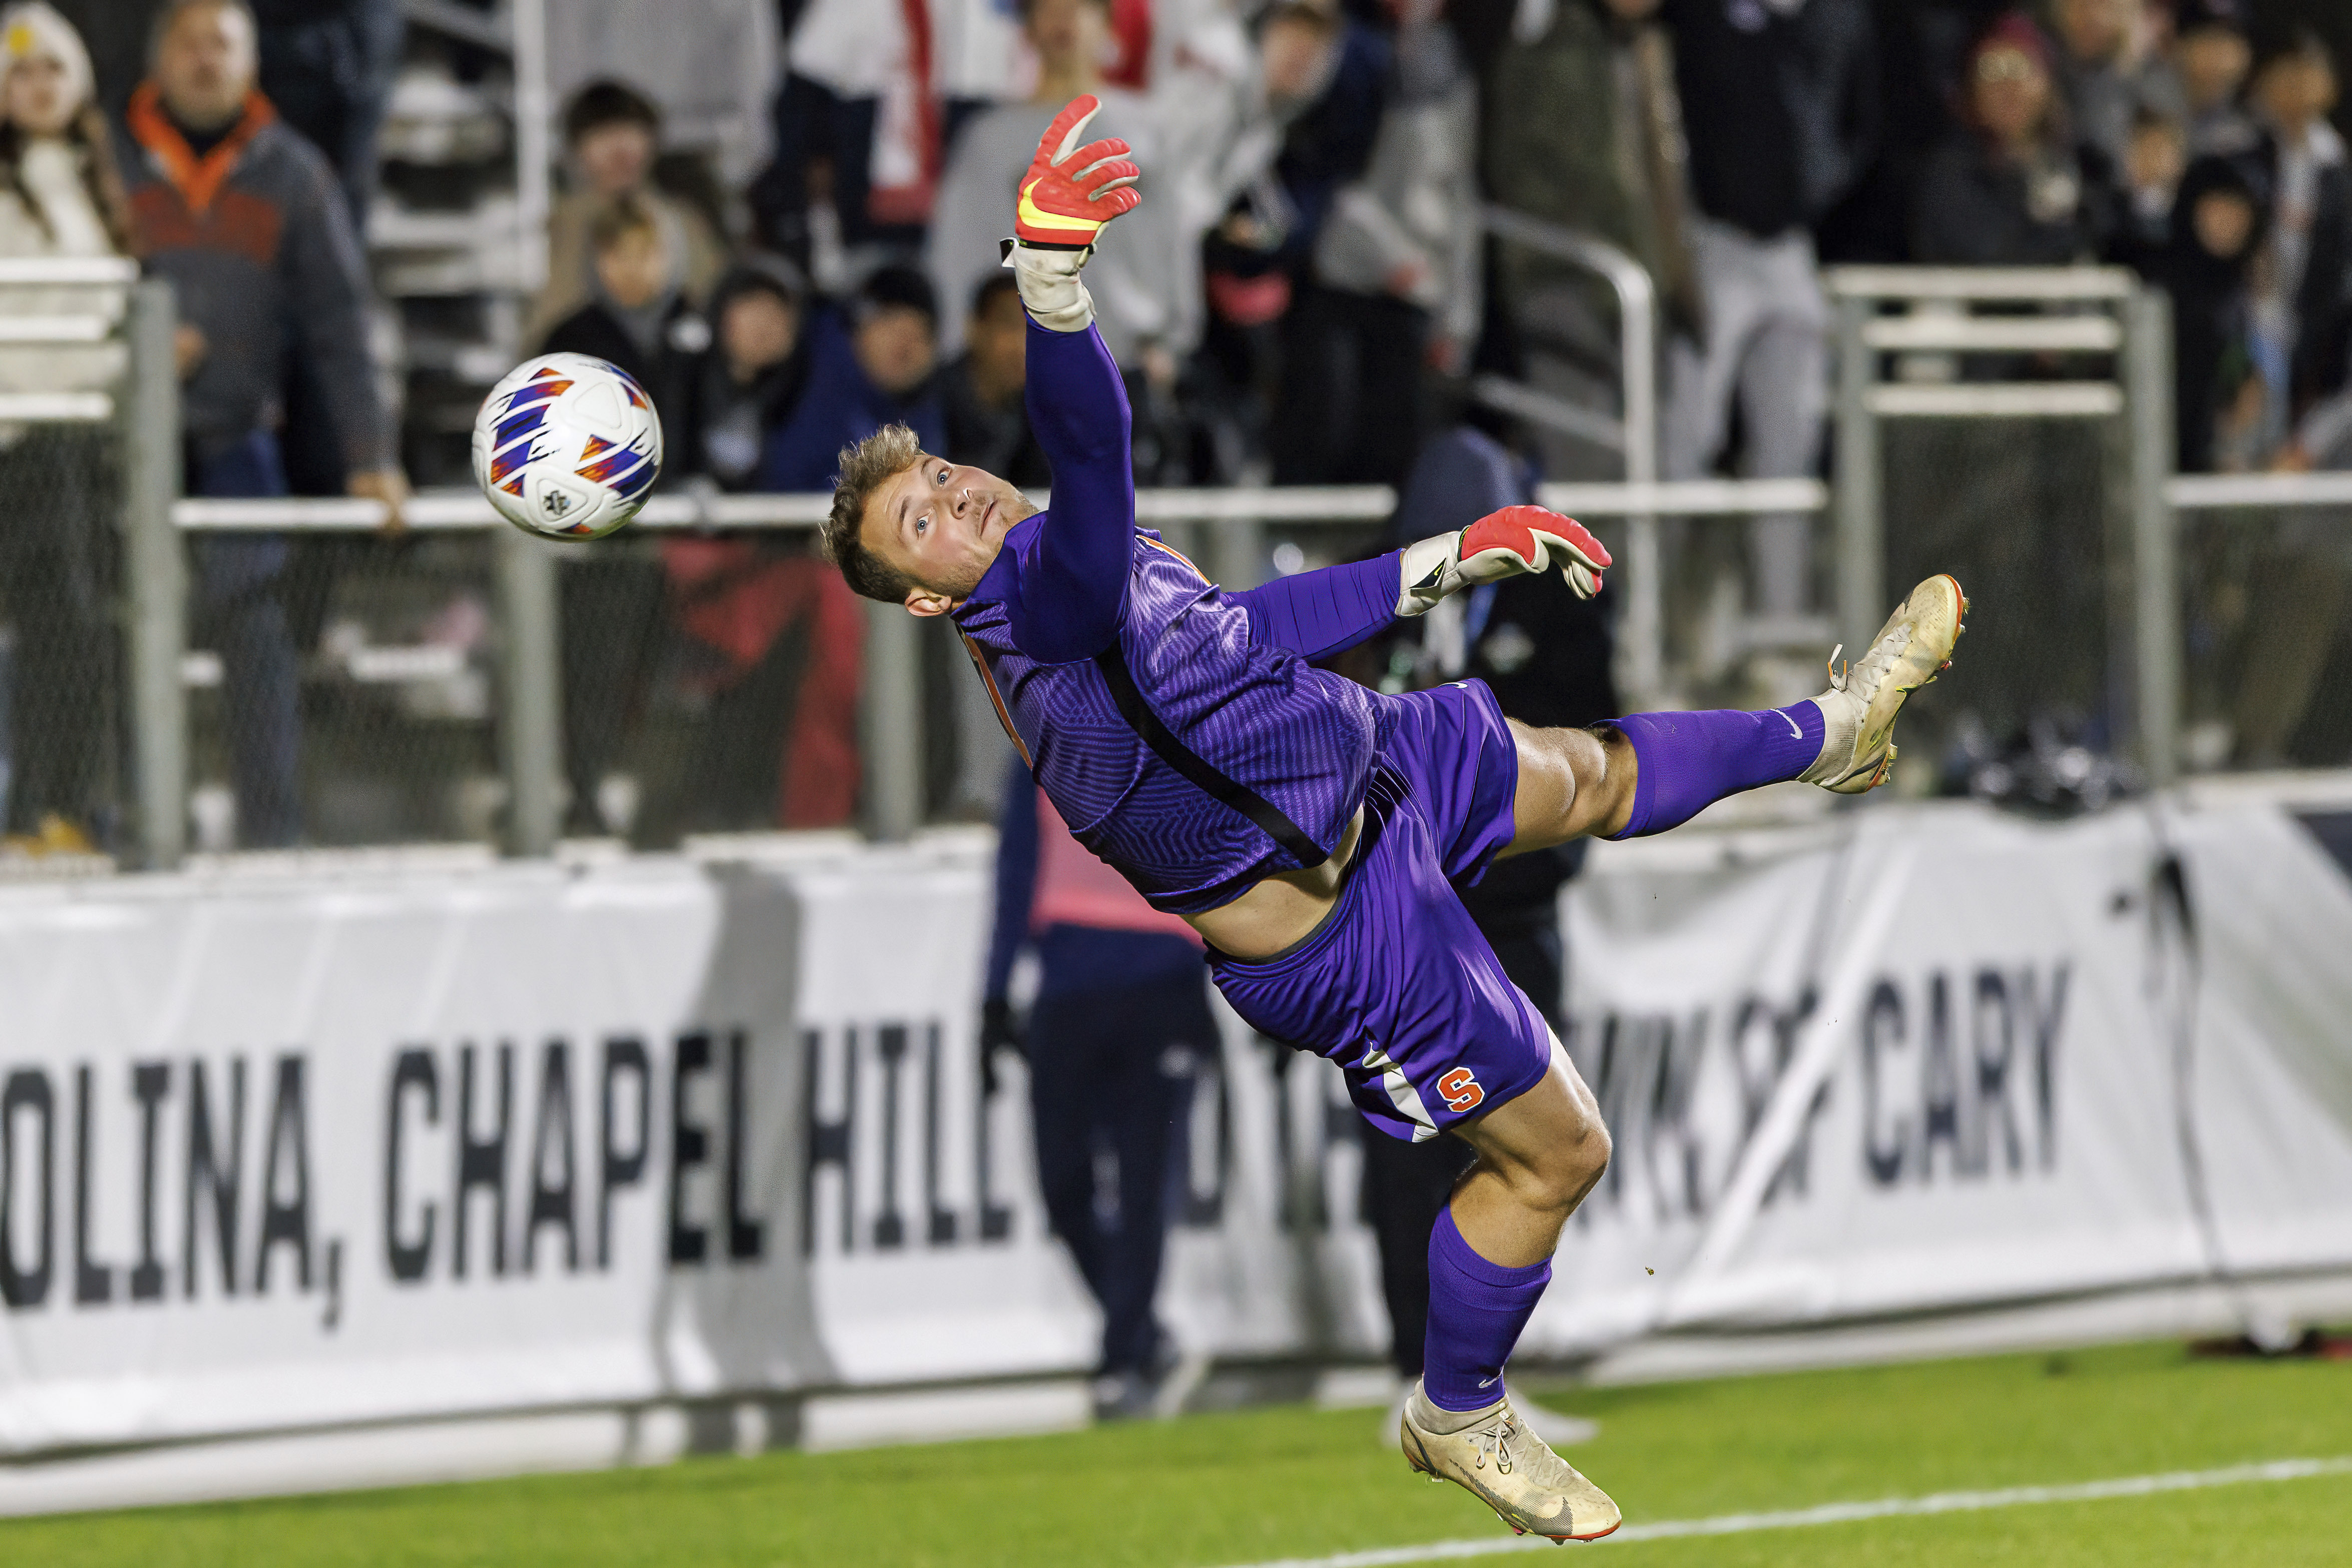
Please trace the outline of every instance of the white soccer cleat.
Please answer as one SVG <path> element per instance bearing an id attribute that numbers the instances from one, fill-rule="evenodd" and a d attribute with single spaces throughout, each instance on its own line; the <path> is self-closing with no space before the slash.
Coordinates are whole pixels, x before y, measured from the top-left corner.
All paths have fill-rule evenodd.
<path id="1" fill-rule="evenodd" d="M 1969 604 L 1956 579 L 1946 574 L 1923 581 L 1894 613 L 1863 658 L 1842 671 L 1832 654 L 1831 688 L 1814 700 L 1825 718 L 1823 746 L 1818 760 L 1799 777 L 1840 794 L 1863 794 L 1886 781 L 1898 753 L 1891 737 L 1895 717 L 1910 693 L 1933 681 L 1949 663 Z"/>
<path id="2" fill-rule="evenodd" d="M 1517 1533 L 1541 1535 L 1557 1542 L 1596 1540 L 1618 1529 L 1622 1515 L 1611 1499 L 1558 1455 L 1520 1420 L 1507 1396 L 1476 1412 L 1454 1413 L 1433 1406 L 1418 1383 L 1406 1402 L 1400 1427 L 1400 1443 L 1411 1468 L 1435 1479 L 1450 1480 L 1475 1495 Z"/>
<path id="3" fill-rule="evenodd" d="M 1555 1449 L 1594 1441 L 1601 1430 L 1597 1421 L 1556 1411 L 1538 1405 L 1514 1400 L 1514 1408 L 1529 1431 Z M 1401 1443 L 1402 1421 L 1415 1393 L 1416 1384 L 1405 1384 L 1390 1404 L 1379 1427 L 1378 1439 L 1384 1446 L 1396 1447 Z"/>

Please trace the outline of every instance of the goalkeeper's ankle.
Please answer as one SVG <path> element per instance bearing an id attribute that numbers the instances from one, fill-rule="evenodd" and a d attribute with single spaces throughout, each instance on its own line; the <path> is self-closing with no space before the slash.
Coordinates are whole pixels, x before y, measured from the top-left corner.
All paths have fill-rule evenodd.
<path id="1" fill-rule="evenodd" d="M 1016 240 L 1010 243 L 1006 264 L 1014 270 L 1019 291 L 1028 314 L 1040 325 L 1052 331 L 1072 333 L 1084 331 L 1095 320 L 1091 300 L 1079 274 L 1093 248 L 1032 246 Z"/>

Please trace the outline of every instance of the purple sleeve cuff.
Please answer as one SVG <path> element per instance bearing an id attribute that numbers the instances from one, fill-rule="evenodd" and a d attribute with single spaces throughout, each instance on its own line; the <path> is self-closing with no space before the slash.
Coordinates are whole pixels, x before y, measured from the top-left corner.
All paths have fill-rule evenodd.
<path id="1" fill-rule="evenodd" d="M 1372 559 L 1277 579 L 1257 588 L 1231 592 L 1228 596 L 1245 605 L 1255 639 L 1292 649 L 1311 661 L 1351 648 L 1392 623 L 1400 587 L 1400 552 L 1391 552 Z"/>

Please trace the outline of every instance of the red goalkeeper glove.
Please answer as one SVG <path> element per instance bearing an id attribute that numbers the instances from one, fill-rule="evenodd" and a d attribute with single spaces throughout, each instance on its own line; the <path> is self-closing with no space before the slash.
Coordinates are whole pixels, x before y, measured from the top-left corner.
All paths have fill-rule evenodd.
<path id="1" fill-rule="evenodd" d="M 1080 249 L 1095 243 L 1104 225 L 1140 205 L 1140 195 L 1133 187 L 1141 171 L 1129 159 L 1129 144 L 1117 138 L 1079 145 L 1086 126 L 1100 110 L 1100 100 L 1089 93 L 1074 100 L 1051 121 L 1020 184 L 1014 236 L 1021 245 Z"/>
<path id="2" fill-rule="evenodd" d="M 1457 590 L 1558 567 L 1578 596 L 1590 599 L 1601 590 L 1602 572 L 1612 563 L 1608 552 L 1591 532 L 1573 521 L 1535 505 L 1506 507 L 1457 532 L 1433 536 L 1406 547 L 1402 553 L 1401 591 L 1396 612 L 1400 616 L 1419 616 Z"/>

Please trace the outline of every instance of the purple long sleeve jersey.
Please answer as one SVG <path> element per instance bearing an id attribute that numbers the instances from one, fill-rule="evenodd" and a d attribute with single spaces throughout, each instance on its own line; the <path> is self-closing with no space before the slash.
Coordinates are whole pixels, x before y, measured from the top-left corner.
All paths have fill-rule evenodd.
<path id="1" fill-rule="evenodd" d="M 1157 908 L 1185 914 L 1219 908 L 1269 874 L 1321 864 L 1335 851 L 1363 796 L 1375 758 L 1393 722 L 1384 698 L 1309 663 L 1358 643 L 1392 620 L 1401 573 L 1397 554 L 1289 577 L 1251 591 L 1223 591 L 1135 520 L 1129 407 L 1117 369 L 1095 331 L 1060 334 L 1029 323 L 1026 401 L 1033 429 L 1053 468 L 1053 508 L 1013 525 L 974 594 L 953 613 L 1005 723 L 1043 789 L 1080 842 L 1123 874 Z"/>

